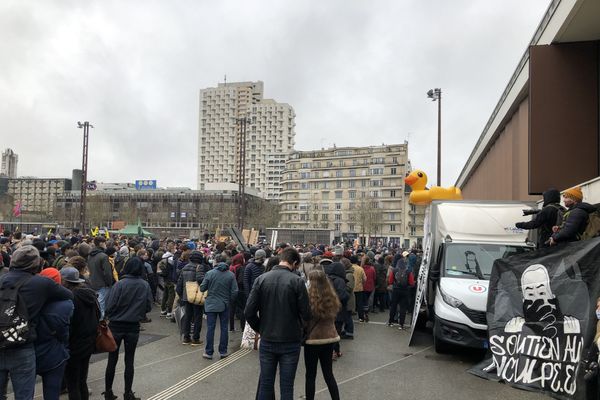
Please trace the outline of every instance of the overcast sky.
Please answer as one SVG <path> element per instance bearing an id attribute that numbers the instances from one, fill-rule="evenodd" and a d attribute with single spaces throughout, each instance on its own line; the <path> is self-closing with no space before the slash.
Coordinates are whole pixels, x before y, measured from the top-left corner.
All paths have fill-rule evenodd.
<path id="1" fill-rule="evenodd" d="M 199 89 L 218 85 L 226 73 L 228 82 L 264 80 L 265 97 L 292 104 L 296 113 L 296 149 L 303 150 L 335 146 L 362 146 L 409 142 L 409 154 L 413 167 L 424 169 L 435 182 L 437 130 L 437 105 L 426 98 L 426 90 L 440 86 L 443 92 L 442 113 L 443 147 L 442 185 L 453 185 L 551 0 L 469 1 L 465 0 L 315 1 L 203 1 L 195 0 L 85 1 L 41 1 L 3 0 L 0 4 L 0 122 L 1 148 L 11 147 L 19 156 L 19 176 L 70 177 L 72 169 L 81 167 L 82 134 L 75 122 L 89 120 L 95 127 L 90 133 L 89 178 L 107 182 L 132 182 L 136 179 L 157 179 L 159 186 L 196 186 Z"/>

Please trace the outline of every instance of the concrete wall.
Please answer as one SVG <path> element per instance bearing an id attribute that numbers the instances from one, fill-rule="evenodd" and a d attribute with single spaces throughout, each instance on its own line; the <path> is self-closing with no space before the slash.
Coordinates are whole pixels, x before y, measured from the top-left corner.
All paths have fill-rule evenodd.
<path id="1" fill-rule="evenodd" d="M 529 104 L 526 97 L 518 106 L 513 114 L 498 135 L 496 140 L 490 147 L 479 165 L 475 168 L 473 173 L 462 188 L 463 197 L 468 200 L 514 200 L 527 201 L 536 200 L 539 196 L 529 196 L 528 191 L 528 130 Z"/>

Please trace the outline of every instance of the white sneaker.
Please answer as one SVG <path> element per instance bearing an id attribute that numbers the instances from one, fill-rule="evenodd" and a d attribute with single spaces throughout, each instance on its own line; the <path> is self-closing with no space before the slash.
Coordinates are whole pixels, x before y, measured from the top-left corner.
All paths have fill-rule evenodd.
<path id="1" fill-rule="evenodd" d="M 172 313 L 168 313 L 164 316 L 168 319 L 169 319 L 173 317 L 173 314 Z"/>

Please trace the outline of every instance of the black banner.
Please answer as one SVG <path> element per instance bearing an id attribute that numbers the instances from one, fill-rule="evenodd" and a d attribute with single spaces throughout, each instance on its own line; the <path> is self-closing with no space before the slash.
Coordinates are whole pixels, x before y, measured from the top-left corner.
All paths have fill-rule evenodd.
<path id="1" fill-rule="evenodd" d="M 600 294 L 600 238 L 572 243 L 498 260 L 494 264 L 490 281 L 487 309 L 489 344 L 489 358 L 469 371 L 481 377 L 500 381 L 524 389 L 544 392 L 556 398 L 567 399 L 586 399 L 586 382 L 583 378 L 588 360 L 597 361 L 598 354 L 593 341 L 596 331 L 596 302 Z M 595 385 L 597 380 L 589 380 Z"/>

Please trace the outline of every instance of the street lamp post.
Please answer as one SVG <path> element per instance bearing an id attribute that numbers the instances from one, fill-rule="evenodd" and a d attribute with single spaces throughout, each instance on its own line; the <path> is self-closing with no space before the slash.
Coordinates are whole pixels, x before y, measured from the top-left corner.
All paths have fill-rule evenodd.
<path id="1" fill-rule="evenodd" d="M 247 116 L 242 118 L 237 118 L 235 123 L 239 124 L 238 149 L 238 198 L 237 221 L 238 229 L 242 231 L 244 224 L 245 214 L 246 210 L 245 199 L 246 173 L 246 138 L 247 124 L 251 123 L 251 121 Z"/>
<path id="2" fill-rule="evenodd" d="M 441 108 L 442 92 L 440 88 L 436 88 L 428 91 L 427 96 L 433 100 L 431 101 L 438 101 L 438 139 L 437 160 L 437 185 L 441 187 Z"/>
<path id="3" fill-rule="evenodd" d="M 82 171 L 82 178 L 80 200 L 80 219 L 79 221 L 81 234 L 83 235 L 86 230 L 85 226 L 86 212 L 86 204 L 87 182 L 88 149 L 89 129 L 95 127 L 87 121 L 83 122 L 77 121 L 78 128 L 83 129 L 83 148 Z"/>

